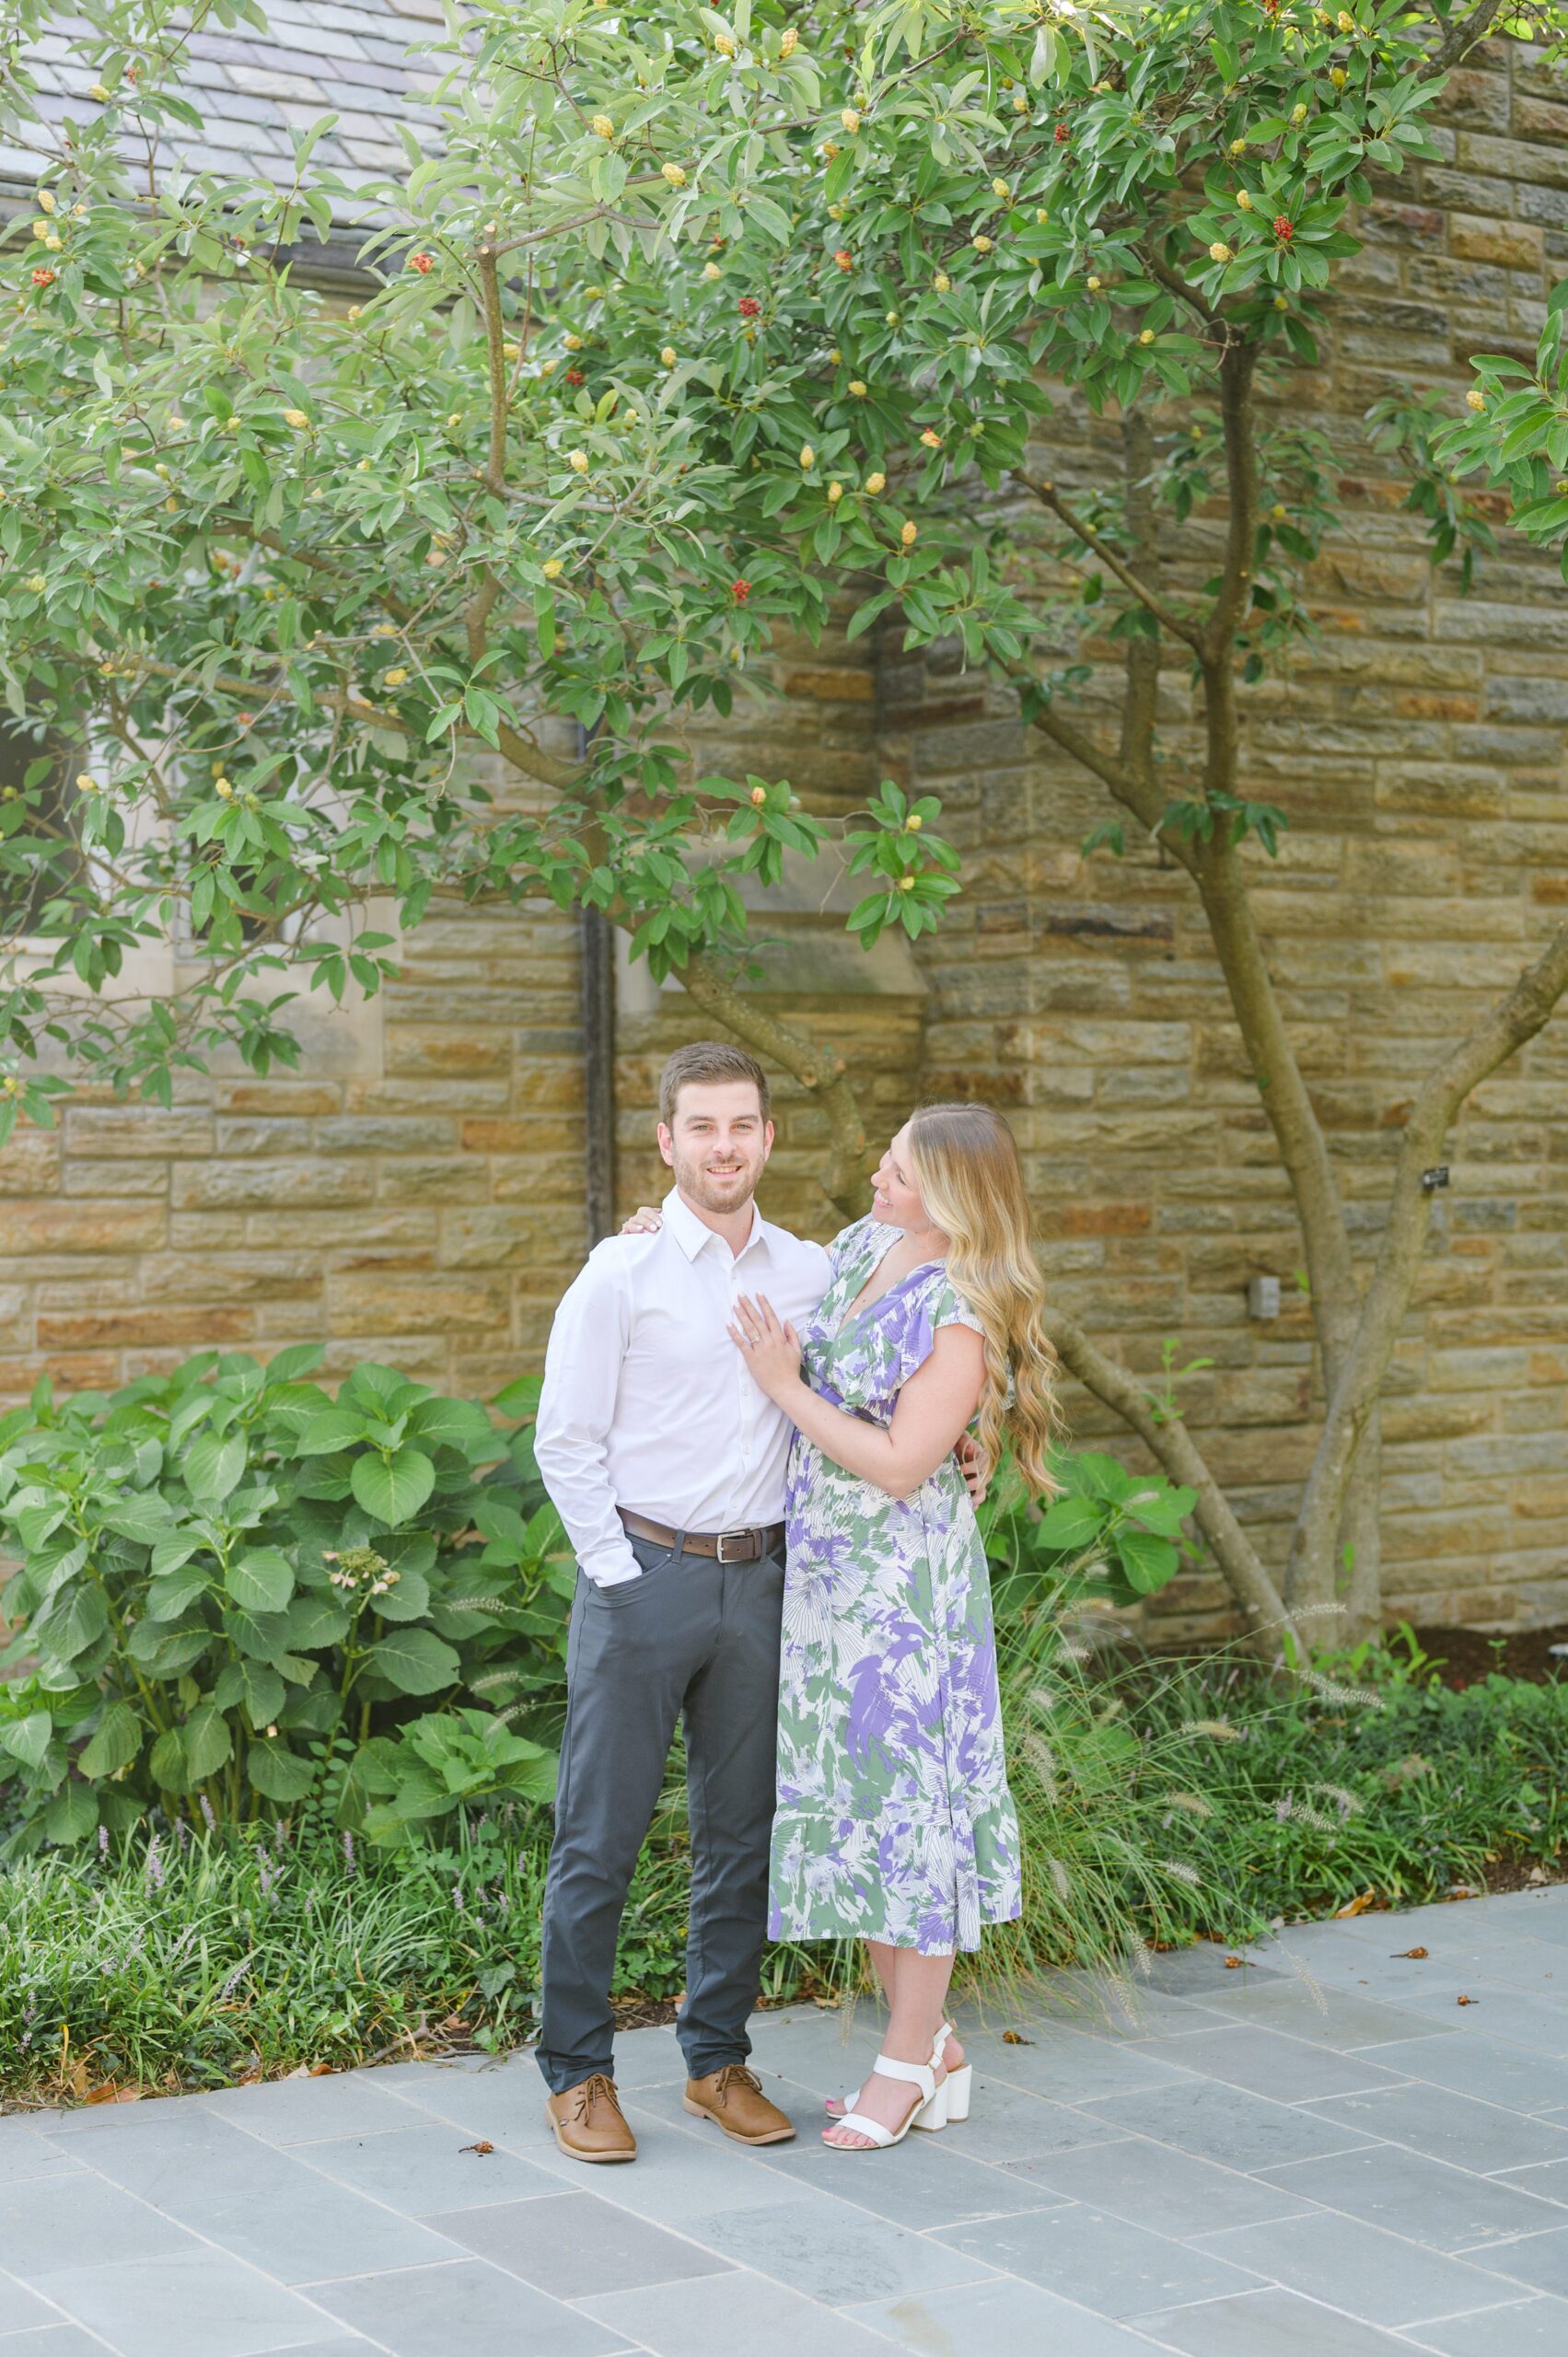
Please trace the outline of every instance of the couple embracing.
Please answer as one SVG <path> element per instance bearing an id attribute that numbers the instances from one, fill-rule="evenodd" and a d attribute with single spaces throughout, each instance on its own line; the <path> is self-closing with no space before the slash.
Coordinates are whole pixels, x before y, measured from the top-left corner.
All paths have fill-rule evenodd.
<path id="1" fill-rule="evenodd" d="M 735 1048 L 698 1042 L 672 1055 L 661 1077 L 658 1145 L 675 1182 L 663 1205 L 597 1248 L 561 1303 L 550 1339 L 536 1436 L 540 1468 L 578 1555 L 555 1829 L 544 1908 L 540 2062 L 557 2144 L 584 2162 L 633 2160 L 637 2147 L 615 2096 L 610 1989 L 620 1919 L 678 1720 L 684 1719 L 692 1856 L 687 1987 L 677 2029 L 689 2073 L 685 2105 L 746 2145 L 786 2142 L 796 2131 L 746 2065 L 763 1938 L 865 1938 L 886 1995 L 889 2026 L 872 2073 L 823 2135 L 834 2148 L 867 2152 L 968 2112 L 969 2072 L 944 2011 L 956 1953 L 1021 1910 L 1017 1824 L 1006 1782 L 987 1565 L 970 1500 L 1008 1438 L 1030 1487 L 1046 1490 L 1054 1372 L 1016 1146 L 1005 1121 L 979 1105 L 923 1107 L 894 1136 L 876 1173 L 873 1210 L 823 1249 L 763 1220 L 753 1200 L 773 1143 L 766 1075 Z"/>

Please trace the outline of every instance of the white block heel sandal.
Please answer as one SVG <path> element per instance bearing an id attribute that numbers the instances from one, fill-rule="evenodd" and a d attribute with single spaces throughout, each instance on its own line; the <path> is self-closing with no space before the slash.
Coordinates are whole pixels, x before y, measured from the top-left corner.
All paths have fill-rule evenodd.
<path id="1" fill-rule="evenodd" d="M 962 2122 L 969 2119 L 973 2072 L 970 2063 L 967 2063 L 948 2072 L 942 2086 L 947 2098 L 944 2124 Z M 943 2059 L 947 2040 L 954 2033 L 954 2024 L 945 2021 L 937 2033 L 933 2050 L 932 2062 L 934 2068 Z"/>
<path id="2" fill-rule="evenodd" d="M 867 2116 L 854 2110 L 846 2112 L 834 2123 L 870 2139 L 869 2147 L 829 2145 L 829 2149 L 853 2152 L 873 2148 L 889 2148 L 901 2142 L 913 2127 L 940 2130 L 947 2122 L 947 2082 L 937 2083 L 930 2064 L 908 2064 L 878 2054 L 873 2073 L 917 2086 L 923 2099 L 915 2104 L 898 2130 L 891 2130 Z"/>

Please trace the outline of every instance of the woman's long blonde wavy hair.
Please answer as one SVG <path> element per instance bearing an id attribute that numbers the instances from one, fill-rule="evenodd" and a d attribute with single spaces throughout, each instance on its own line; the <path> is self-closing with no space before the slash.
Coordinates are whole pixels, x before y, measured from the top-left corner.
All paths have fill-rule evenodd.
<path id="1" fill-rule="evenodd" d="M 1030 1246 L 1030 1216 L 1017 1144 L 1007 1122 L 989 1107 L 941 1101 L 917 1109 L 909 1123 L 906 1153 L 929 1220 L 950 1238 L 947 1265 L 952 1283 L 980 1320 L 985 1347 L 985 1382 L 978 1417 L 978 1442 L 993 1473 L 1007 1438 L 1030 1492 L 1051 1498 L 1060 1487 L 1050 1470 L 1050 1450 L 1063 1425 L 1055 1390 L 1060 1362 L 1043 1327 L 1044 1284 Z"/>

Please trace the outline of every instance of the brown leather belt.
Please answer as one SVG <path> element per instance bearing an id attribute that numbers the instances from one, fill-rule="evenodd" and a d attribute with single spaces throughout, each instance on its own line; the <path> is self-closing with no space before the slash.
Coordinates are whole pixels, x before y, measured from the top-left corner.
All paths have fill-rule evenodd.
<path id="1" fill-rule="evenodd" d="M 618 1509 L 621 1520 L 630 1535 L 679 1551 L 716 1558 L 721 1564 L 752 1562 L 783 1550 L 786 1528 L 783 1521 L 765 1527 L 754 1526 L 716 1534 L 679 1531 L 623 1509 Z"/>

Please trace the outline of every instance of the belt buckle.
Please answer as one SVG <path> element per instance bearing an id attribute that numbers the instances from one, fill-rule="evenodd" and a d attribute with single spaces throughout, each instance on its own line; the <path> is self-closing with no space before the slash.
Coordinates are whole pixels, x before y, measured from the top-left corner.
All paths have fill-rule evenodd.
<path id="1" fill-rule="evenodd" d="M 716 1556 L 721 1567 L 730 1562 L 752 1560 L 752 1556 L 728 1557 L 726 1552 L 726 1540 L 755 1540 L 754 1529 L 749 1528 L 716 1534 Z"/>

